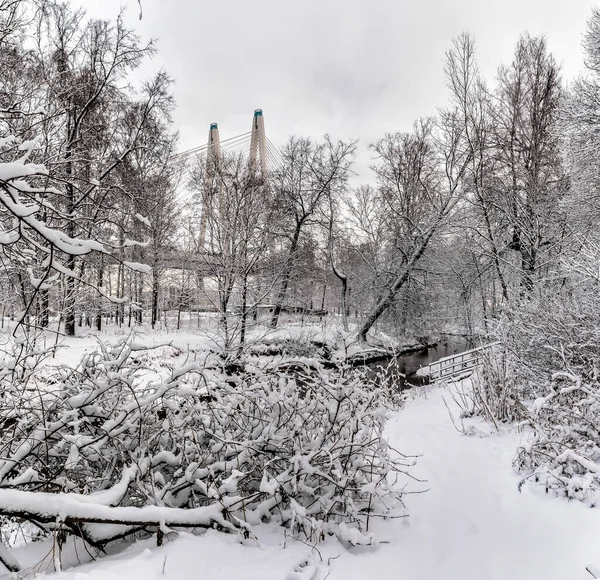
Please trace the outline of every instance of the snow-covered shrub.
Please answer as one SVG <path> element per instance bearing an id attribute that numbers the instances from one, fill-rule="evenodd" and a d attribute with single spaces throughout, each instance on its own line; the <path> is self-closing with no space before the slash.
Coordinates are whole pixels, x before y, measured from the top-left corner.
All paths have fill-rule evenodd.
<path id="1" fill-rule="evenodd" d="M 85 356 L 77 369 L 58 368 L 49 377 L 46 369 L 23 383 L 5 381 L 0 407 L 0 514 L 23 518 L 51 528 L 58 525 L 97 544 L 145 528 L 214 526 L 226 530 L 244 530 L 261 521 L 274 519 L 306 538 L 317 540 L 329 532 L 353 543 L 371 543 L 368 528 L 370 518 L 402 512 L 402 487 L 394 482 L 413 462 L 389 449 L 383 436 L 386 413 L 384 391 L 366 382 L 361 372 L 323 369 L 318 365 L 271 365 L 230 375 L 192 363 L 171 370 L 154 364 L 132 336 L 113 346 L 102 345 L 98 352 Z"/>
<path id="2" fill-rule="evenodd" d="M 253 355 L 280 355 L 292 357 L 318 357 L 326 360 L 331 357 L 332 346 L 323 341 L 316 338 L 314 332 L 304 332 L 287 336 L 266 337 L 261 340 L 256 342 L 249 347 L 248 352 Z"/>
<path id="3" fill-rule="evenodd" d="M 527 387 L 522 390 L 530 397 L 528 419 L 533 431 L 532 440 L 518 450 L 515 465 L 521 472 L 527 474 L 527 481 L 541 482 L 546 488 L 565 496 L 595 503 L 600 489 L 600 313 L 594 291 L 574 290 L 564 295 L 546 296 L 542 299 L 524 304 L 519 310 L 511 337 L 516 377 Z"/>
<path id="4" fill-rule="evenodd" d="M 512 422 L 522 419 L 526 411 L 521 401 L 520 382 L 517 377 L 514 358 L 508 349 L 506 343 L 500 343 L 479 352 L 480 364 L 471 377 L 471 389 L 469 390 L 470 408 L 466 410 L 468 414 L 481 416 L 491 423 L 503 422 L 507 421 Z"/>

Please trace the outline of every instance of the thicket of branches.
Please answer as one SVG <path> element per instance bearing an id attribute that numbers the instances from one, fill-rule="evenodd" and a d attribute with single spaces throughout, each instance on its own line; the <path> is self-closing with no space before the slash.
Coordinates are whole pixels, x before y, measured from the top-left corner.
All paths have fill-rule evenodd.
<path id="1" fill-rule="evenodd" d="M 220 365 L 191 363 L 177 365 L 170 371 L 131 335 L 114 345 L 101 344 L 98 351 L 84 357 L 77 368 L 49 368 L 32 359 L 27 369 L 18 374 L 6 368 L 0 375 L 2 389 L 0 439 L 0 514 L 35 523 L 44 530 L 78 535 L 96 547 L 142 529 L 162 533 L 173 527 L 210 527 L 252 535 L 252 525 L 273 519 L 313 542 L 330 533 L 353 545 L 374 543 L 368 524 L 374 517 L 403 517 L 402 495 L 412 460 L 389 448 L 382 437 L 386 413 L 386 392 L 368 382 L 360 371 L 326 370 L 317 365 L 294 365 L 294 370 L 272 363 L 227 376 Z M 10 556 L 1 560 L 10 566 Z"/>
<path id="2" fill-rule="evenodd" d="M 3 164 L 0 218 L 3 233 L 0 245 L 3 265 L 0 283 L 6 299 L 2 315 L 11 315 L 30 327 L 47 328 L 52 317 L 59 324 L 53 328 L 73 336 L 78 321 L 93 318 L 100 329 L 102 312 L 113 308 L 122 320 L 128 296 L 135 295 L 135 271 L 144 270 L 127 264 L 148 259 L 162 226 L 158 218 L 169 214 L 169 196 L 174 197 L 175 180 L 170 156 L 176 141 L 169 122 L 173 104 L 168 76 L 162 71 L 136 88 L 128 84 L 128 78 L 155 50 L 152 42 L 145 44 L 118 17 L 115 22 L 87 19 L 83 11 L 74 9 L 67 3 L 49 1 L 31 2 L 6 0 L 0 6 L 0 18 L 6 29 L 0 41 L 0 160 Z M 143 239 L 152 241 L 148 248 L 138 244 Z M 146 213 L 156 218 L 148 222 Z M 21 177 L 29 177 L 27 185 Z"/>
<path id="3" fill-rule="evenodd" d="M 529 401 L 527 421 L 533 428 L 532 440 L 519 449 L 514 465 L 527 476 L 529 481 L 538 482 L 566 497 L 584 500 L 596 505 L 600 488 L 600 425 L 598 421 L 600 390 L 598 361 L 600 320 L 598 313 L 596 291 L 588 288 L 576 288 L 561 296 L 545 296 L 542 301 L 529 304 L 520 309 L 510 336 L 514 350 L 512 355 L 518 363 L 513 366 L 525 391 L 522 395 Z"/>

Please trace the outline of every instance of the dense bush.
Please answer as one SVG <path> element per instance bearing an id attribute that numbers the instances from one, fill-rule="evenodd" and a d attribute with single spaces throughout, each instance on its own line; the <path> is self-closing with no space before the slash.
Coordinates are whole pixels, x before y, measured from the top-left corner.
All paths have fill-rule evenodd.
<path id="1" fill-rule="evenodd" d="M 23 383 L 6 371 L 0 411 L 3 419 L 0 431 L 0 513 L 31 520 L 51 529 L 57 525 L 96 544 L 145 528 L 188 526 L 210 526 L 249 533 L 251 524 L 274 519 L 302 536 L 316 541 L 329 532 L 351 543 L 370 543 L 369 519 L 402 513 L 402 489 L 393 476 L 405 472 L 412 462 L 389 449 L 383 436 L 386 415 L 385 392 L 366 382 L 361 372 L 321 369 L 316 363 L 249 368 L 233 376 L 193 363 L 170 369 L 160 365 L 130 337 L 114 346 L 102 345 L 99 351 L 86 356 L 77 368 L 33 369 Z M 139 512 L 121 510 L 124 506 L 140 508 Z M 148 512 L 146 506 L 160 506 L 160 511 Z M 50 507 L 58 497 L 61 509 Z"/>
<path id="2" fill-rule="evenodd" d="M 522 382 L 518 376 L 514 357 L 506 342 L 499 343 L 479 353 L 480 359 L 480 364 L 471 377 L 471 388 L 469 392 L 468 407 L 463 414 L 478 415 L 497 426 L 499 422 L 513 422 L 524 418 L 526 411 L 521 401 L 523 393 Z"/>
<path id="3" fill-rule="evenodd" d="M 537 300 L 530 300 L 521 306 L 506 336 L 506 343 L 510 351 L 513 379 L 519 386 L 519 395 L 528 406 L 527 422 L 532 428 L 531 441 L 519 448 L 515 462 L 516 468 L 527 476 L 525 480 L 542 483 L 548 491 L 595 503 L 600 485 L 600 314 L 593 290 L 576 289 L 561 295 L 547 295 Z"/>

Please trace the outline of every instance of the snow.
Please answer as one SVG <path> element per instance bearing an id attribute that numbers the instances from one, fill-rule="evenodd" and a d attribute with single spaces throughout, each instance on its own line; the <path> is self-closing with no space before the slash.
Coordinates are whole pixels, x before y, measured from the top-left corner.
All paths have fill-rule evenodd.
<path id="1" fill-rule="evenodd" d="M 14 513 L 25 512 L 34 513 L 45 519 L 78 520 L 126 524 L 165 523 L 169 525 L 194 526 L 202 527 L 216 523 L 225 528 L 234 528 L 223 515 L 226 505 L 217 502 L 207 506 L 190 509 L 168 508 L 157 506 L 133 507 L 112 507 L 98 503 L 93 503 L 87 499 L 82 502 L 82 497 L 75 494 L 36 492 L 31 492 L 12 489 L 0 489 L 0 510 L 4 513 Z"/>
<path id="2" fill-rule="evenodd" d="M 18 240 L 20 235 L 17 229 L 15 229 L 8 231 L 0 231 L 0 245 L 9 245 L 14 243 Z"/>
<path id="3" fill-rule="evenodd" d="M 60 231 L 49 227 L 33 216 L 39 211 L 39 206 L 32 204 L 15 201 L 18 196 L 18 191 L 13 187 L 0 188 L 0 200 L 11 214 L 19 218 L 28 226 L 39 234 L 46 240 L 54 245 L 61 251 L 75 255 L 84 255 L 94 251 L 105 252 L 103 245 L 95 240 L 88 240 L 76 238 L 72 238 Z M 10 164 L 0 164 L 0 181 L 11 179 L 21 175 L 31 175 L 37 173 L 41 173 L 40 166 L 24 165 L 14 163 Z M 59 269 L 58 263 L 54 262 L 55 269 Z"/>
<path id="4" fill-rule="evenodd" d="M 544 496 L 527 489 L 519 494 L 517 486 L 520 479 L 511 468 L 517 446 L 527 437 L 524 433 L 508 432 L 490 435 L 488 426 L 479 421 L 465 422 L 470 431 L 482 436 L 466 436 L 456 430 L 450 420 L 442 398 L 444 391 L 439 388 L 427 389 L 430 398 L 416 401 L 396 417 L 389 430 L 390 442 L 407 453 L 423 453 L 412 473 L 429 480 L 430 492 L 407 498 L 410 521 L 398 552 L 407 579 L 443 578 L 447 580 L 496 579 L 530 580 L 535 579 L 551 580 L 589 578 L 584 566 L 597 557 L 600 538 L 600 511 L 589 509 L 578 503 Z M 446 400 L 451 402 L 451 397 L 446 393 Z M 373 573 L 373 578 L 384 577 Z"/>
<path id="5" fill-rule="evenodd" d="M 16 139 L 17 138 L 13 135 L 8 135 L 4 137 L 0 137 L 0 147 L 6 147 L 15 143 Z"/>
<path id="6" fill-rule="evenodd" d="M 20 151 L 30 151 L 39 147 L 39 140 L 37 137 L 36 139 L 23 141 L 19 146 L 18 149 Z"/>
<path id="7" fill-rule="evenodd" d="M 582 504 L 546 496 L 535 486 L 518 491 L 519 478 L 512 469 L 512 461 L 517 447 L 528 435 L 508 428 L 497 434 L 479 419 L 464 420 L 466 436 L 455 428 L 444 403 L 444 397 L 457 417 L 450 393 L 439 387 L 427 387 L 414 392 L 417 396 L 391 418 L 387 431 L 388 443 L 408 454 L 422 455 L 411 473 L 427 482 L 415 481 L 410 489 L 416 493 L 405 497 L 410 518 L 374 522 L 373 530 L 378 538 L 388 542 L 376 547 L 348 548 L 330 538 L 315 551 L 305 544 L 292 539 L 275 526 L 262 525 L 255 529 L 256 539 L 243 540 L 238 536 L 209 531 L 199 536 L 183 533 L 159 549 L 148 541 L 135 544 L 122 553 L 54 575 L 53 580 L 143 580 L 156 577 L 181 580 L 195 580 L 199 577 L 220 580 L 323 579 L 328 575 L 329 580 L 501 580 L 582 580 L 590 577 L 585 567 L 600 561 L 600 510 L 586 508 Z M 19 560 L 28 562 L 24 548 L 15 552 Z M 265 478 L 261 484 L 266 490 L 276 483 Z M 28 548 L 41 550 L 37 542 Z"/>
<path id="8" fill-rule="evenodd" d="M 9 181 L 20 177 L 24 177 L 34 175 L 46 175 L 48 172 L 45 166 L 33 164 L 26 164 L 15 162 L 11 163 L 0 163 L 0 181 Z"/>
<path id="9" fill-rule="evenodd" d="M 556 457 L 556 461 L 560 463 L 565 462 L 570 459 L 579 463 L 588 471 L 592 473 L 600 473 L 600 465 L 576 454 L 573 450 L 568 449 Z"/>
<path id="10" fill-rule="evenodd" d="M 138 213 L 136 213 L 135 216 L 135 218 L 143 223 L 149 227 L 151 227 L 151 224 L 149 219 L 145 217 Z"/>
<path id="11" fill-rule="evenodd" d="M 267 473 L 265 472 L 259 488 L 261 492 L 267 493 L 271 495 L 274 495 L 279 485 L 279 483 L 276 478 L 269 479 Z"/>
<path id="12" fill-rule="evenodd" d="M 306 546 L 288 538 L 286 550 L 282 549 L 283 540 L 278 531 L 271 529 L 262 529 L 259 542 L 253 541 L 242 542 L 238 536 L 224 534 L 210 530 L 198 537 L 188 533 L 181 533 L 175 540 L 160 548 L 152 548 L 152 542 L 140 542 L 121 554 L 104 559 L 96 563 L 82 566 L 45 578 L 55 580 L 146 580 L 150 578 L 163 578 L 167 580 L 283 580 L 311 553 Z M 78 552 L 80 557 L 86 555 L 80 546 Z"/>
<path id="13" fill-rule="evenodd" d="M 126 239 L 122 245 L 124 247 L 130 247 L 135 246 L 146 247 L 149 245 L 149 241 L 141 242 L 136 240 Z"/>
<path id="14" fill-rule="evenodd" d="M 152 272 L 152 267 L 148 265 L 136 262 L 124 261 L 124 265 L 131 269 L 135 271 L 144 273 L 149 274 Z"/>

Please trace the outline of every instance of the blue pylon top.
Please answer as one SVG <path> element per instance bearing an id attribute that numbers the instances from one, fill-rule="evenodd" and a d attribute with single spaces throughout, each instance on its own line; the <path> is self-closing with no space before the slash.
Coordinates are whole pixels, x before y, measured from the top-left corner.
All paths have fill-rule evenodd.
<path id="1" fill-rule="evenodd" d="M 262 109 L 256 109 L 254 113 L 255 118 L 256 117 L 259 116 L 263 116 L 263 114 Z"/>
<path id="2" fill-rule="evenodd" d="M 218 125 L 215 121 L 215 123 L 211 123 L 210 126 L 211 131 L 213 129 L 218 129 Z"/>

